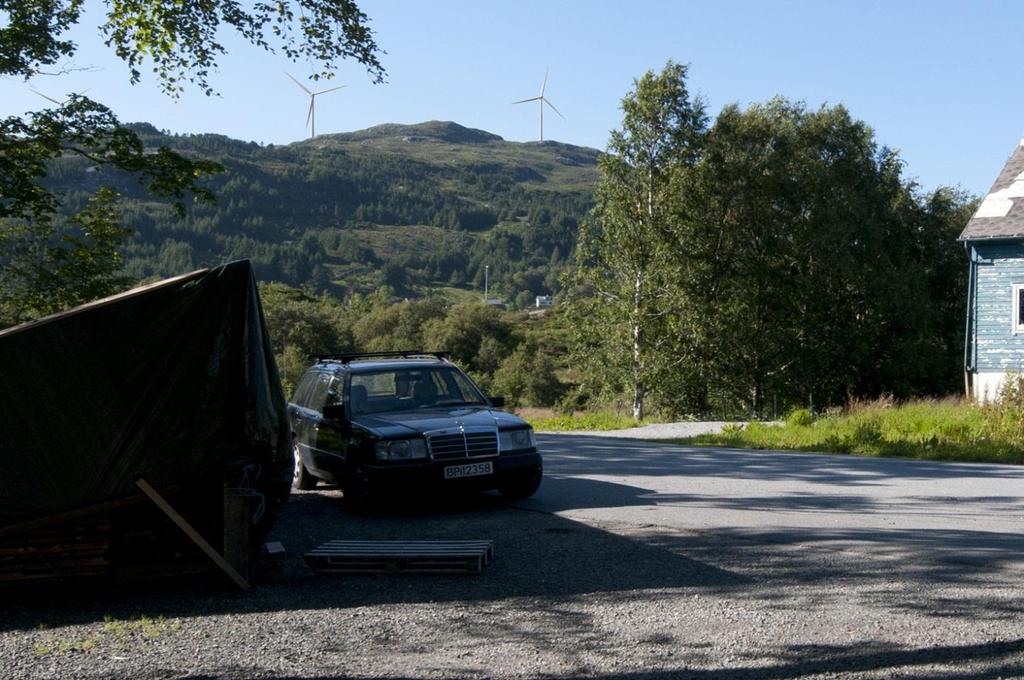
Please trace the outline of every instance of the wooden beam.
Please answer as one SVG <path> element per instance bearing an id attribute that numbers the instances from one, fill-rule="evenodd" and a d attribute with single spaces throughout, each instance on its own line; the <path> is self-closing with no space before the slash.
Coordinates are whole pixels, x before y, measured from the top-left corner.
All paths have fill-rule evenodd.
<path id="1" fill-rule="evenodd" d="M 245 578 L 249 578 L 250 572 L 250 509 L 250 496 L 225 490 L 223 500 L 223 558 L 241 575 Z"/>
<path id="2" fill-rule="evenodd" d="M 143 479 L 138 479 L 136 484 L 197 546 L 237 585 L 244 590 L 249 589 L 250 585 L 247 580 L 232 567 L 217 550 L 212 547 L 181 515 L 174 510 L 158 492 Z"/>

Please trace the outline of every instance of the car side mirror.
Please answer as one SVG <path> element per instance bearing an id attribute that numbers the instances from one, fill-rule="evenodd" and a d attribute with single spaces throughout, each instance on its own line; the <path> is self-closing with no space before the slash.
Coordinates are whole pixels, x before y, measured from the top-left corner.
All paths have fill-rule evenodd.
<path id="1" fill-rule="evenodd" d="M 488 399 L 490 405 L 496 408 L 504 408 L 506 400 L 504 396 L 489 396 Z"/>
<path id="2" fill-rule="evenodd" d="M 323 406 L 322 415 L 324 419 L 331 420 L 341 423 L 344 422 L 345 416 L 345 408 L 343 404 L 340 403 L 336 404 L 330 404 Z"/>

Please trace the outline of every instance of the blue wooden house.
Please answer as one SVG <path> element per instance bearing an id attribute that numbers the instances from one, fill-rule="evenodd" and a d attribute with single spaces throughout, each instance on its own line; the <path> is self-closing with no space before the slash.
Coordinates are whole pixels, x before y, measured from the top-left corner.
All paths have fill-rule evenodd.
<path id="1" fill-rule="evenodd" d="M 960 236 L 968 251 L 970 260 L 969 269 L 967 319 L 964 364 L 968 395 L 979 401 L 995 400 L 1008 373 L 1024 373 L 1024 139 L 1010 157 L 992 188 Z"/>

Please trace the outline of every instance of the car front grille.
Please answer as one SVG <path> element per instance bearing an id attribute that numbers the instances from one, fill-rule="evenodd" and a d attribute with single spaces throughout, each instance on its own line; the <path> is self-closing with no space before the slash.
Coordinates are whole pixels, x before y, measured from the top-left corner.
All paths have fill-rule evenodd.
<path id="1" fill-rule="evenodd" d="M 445 460 L 465 458 L 473 458 L 498 455 L 496 430 L 477 430 L 467 429 L 463 432 L 434 434 L 427 437 L 432 457 L 436 460 Z"/>

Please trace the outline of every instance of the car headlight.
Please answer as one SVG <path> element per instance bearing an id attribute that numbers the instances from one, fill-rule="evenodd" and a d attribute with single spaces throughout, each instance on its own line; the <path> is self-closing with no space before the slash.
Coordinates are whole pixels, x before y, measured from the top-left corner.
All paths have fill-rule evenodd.
<path id="1" fill-rule="evenodd" d="M 499 432 L 499 442 L 500 450 L 504 451 L 524 449 L 535 447 L 535 443 L 533 430 L 526 428 Z"/>
<path id="2" fill-rule="evenodd" d="M 428 457 L 426 444 L 425 440 L 419 439 L 403 439 L 401 440 L 382 441 L 375 444 L 375 455 L 378 460 L 405 460 L 424 459 Z"/>

